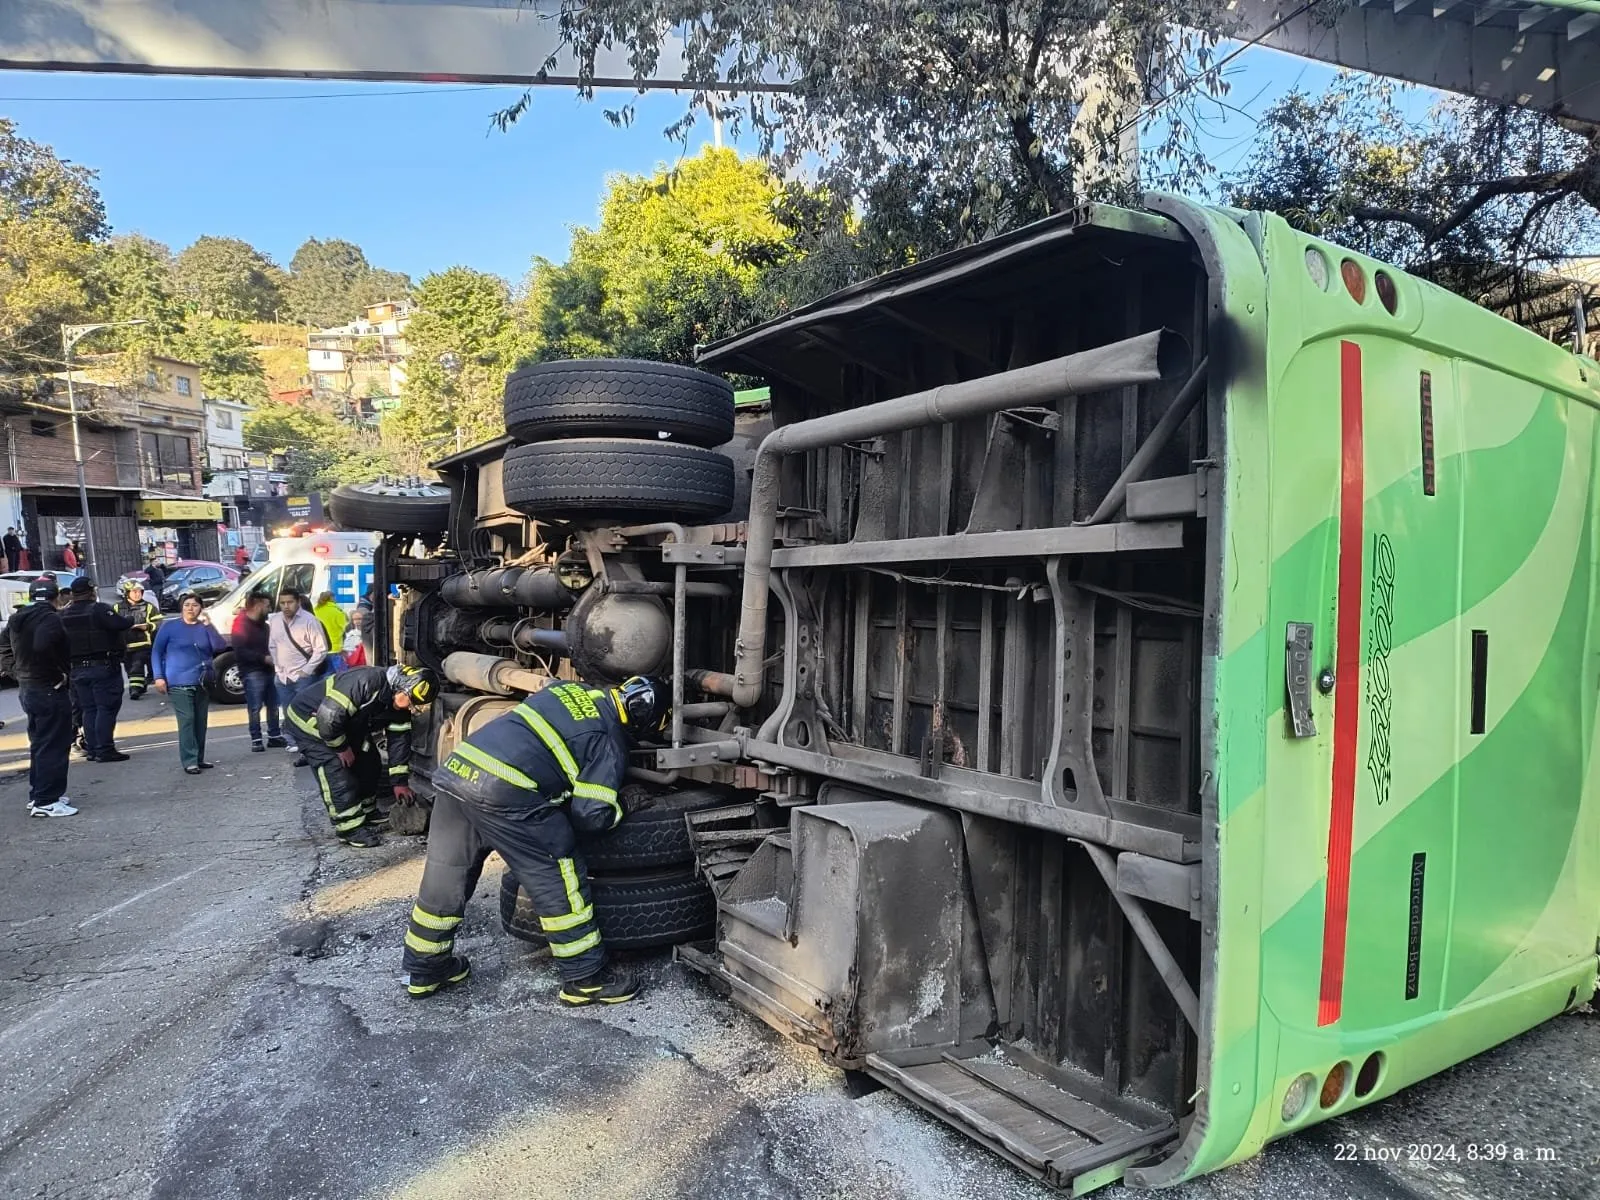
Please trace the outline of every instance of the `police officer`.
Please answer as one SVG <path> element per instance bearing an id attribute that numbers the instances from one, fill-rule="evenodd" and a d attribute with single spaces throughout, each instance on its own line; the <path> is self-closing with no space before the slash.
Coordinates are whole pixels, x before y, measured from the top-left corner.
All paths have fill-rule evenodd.
<path id="1" fill-rule="evenodd" d="M 611 689 L 592 689 L 578 683 L 553 683 L 461 742 L 434 775 L 436 794 L 431 817 L 425 870 L 405 938 L 403 964 L 409 994 L 421 997 L 468 978 L 468 959 L 453 954 L 455 934 L 489 851 L 498 851 L 533 904 L 562 979 L 558 999 L 570 1006 L 629 1001 L 638 991 L 633 976 L 608 964 L 576 835 L 612 829 L 624 817 L 619 797 L 633 743 L 663 731 L 670 711 L 670 688 L 660 680 L 636 676 Z"/>
<path id="2" fill-rule="evenodd" d="M 409 775 L 411 723 L 410 709 L 430 703 L 439 691 L 438 677 L 431 669 L 397 666 L 356 668 L 319 679 L 302 688 L 285 712 L 296 729 L 296 743 L 316 775 L 321 795 L 336 833 L 344 843 L 363 849 L 380 845 L 383 839 L 373 827 L 380 818 L 375 797 L 391 788 L 396 799 L 410 800 Z M 384 735 L 387 773 L 374 741 L 379 734 Z"/>
<path id="3" fill-rule="evenodd" d="M 81 715 L 83 738 L 89 761 L 106 762 L 127 761 L 131 756 L 118 750 L 114 743 L 114 730 L 123 695 L 122 665 L 125 635 L 134 627 L 131 618 L 117 615 L 110 606 L 98 600 L 93 582 L 82 576 L 71 582 L 71 602 L 60 614 L 67 635 L 71 660 L 73 689 Z"/>
<path id="4" fill-rule="evenodd" d="M 52 577 L 42 577 L 29 585 L 29 603 L 11 615 L 0 640 L 0 670 L 18 680 L 20 705 L 28 716 L 30 816 L 63 817 L 78 813 L 64 794 L 68 775 L 69 748 L 72 739 L 68 643 L 57 608 L 60 588 Z"/>
<path id="5" fill-rule="evenodd" d="M 156 627 L 163 618 L 157 605 L 145 599 L 143 584 L 136 578 L 122 581 L 120 588 L 124 598 L 115 606 L 115 613 L 132 621 L 133 625 L 126 638 L 125 649 L 125 664 L 128 680 L 128 696 L 130 700 L 139 700 L 149 685 L 151 650 Z"/>

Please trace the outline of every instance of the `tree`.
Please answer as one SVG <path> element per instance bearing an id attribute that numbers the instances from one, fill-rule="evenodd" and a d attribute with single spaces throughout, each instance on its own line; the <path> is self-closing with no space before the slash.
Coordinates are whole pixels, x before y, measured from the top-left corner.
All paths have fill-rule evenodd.
<path id="1" fill-rule="evenodd" d="M 1293 91 L 1265 114 L 1256 150 L 1227 188 L 1231 204 L 1278 211 L 1299 228 L 1385 260 L 1526 323 L 1568 325 L 1571 287 L 1551 272 L 1565 259 L 1600 253 L 1600 131 L 1570 131 L 1560 122 L 1537 112 L 1465 98 L 1443 101 L 1421 121 L 1406 118 L 1387 83 L 1348 77 L 1317 98 Z"/>
<path id="2" fill-rule="evenodd" d="M 350 298 L 357 310 L 388 301 L 398 301 L 406 299 L 413 289 L 409 276 L 403 273 L 374 268 L 358 278 L 352 287 Z"/>
<path id="3" fill-rule="evenodd" d="M 208 396 L 224 397 L 251 404 L 265 401 L 268 395 L 263 364 L 252 342 L 238 324 L 198 313 L 190 315 L 183 331 L 166 344 L 165 351 L 183 360 L 194 362 L 200 366 L 202 386 Z"/>
<path id="4" fill-rule="evenodd" d="M 366 306 L 386 300 L 404 299 L 411 290 L 410 280 L 405 274 L 371 268 L 360 246 L 337 238 L 324 241 L 312 238 L 302 244 L 291 261 L 287 297 L 296 318 L 321 329 L 353 321 Z"/>
<path id="5" fill-rule="evenodd" d="M 295 492 L 323 492 L 345 482 L 367 482 L 383 476 L 416 473 L 421 456 L 382 431 L 352 428 L 325 408 L 269 401 L 258 406 L 246 421 L 243 433 L 245 444 L 251 450 L 285 454 L 289 488 Z"/>
<path id="6" fill-rule="evenodd" d="M 618 337 L 615 315 L 606 311 L 606 273 L 602 266 L 592 263 L 555 264 L 536 256 L 528 279 L 525 306 L 531 320 L 536 358 L 541 361 L 604 357 L 615 353 Z"/>
<path id="7" fill-rule="evenodd" d="M 531 347 L 531 340 L 518 321 L 507 283 L 496 276 L 459 266 L 425 277 L 415 290 L 418 310 L 405 331 L 410 353 L 400 409 L 386 421 L 394 435 L 421 447 L 453 440 L 458 427 L 470 443 L 503 434 L 501 406 L 505 378 Z"/>
<path id="8" fill-rule="evenodd" d="M 161 351 L 182 334 L 187 316 L 182 301 L 176 296 L 172 275 L 173 256 L 167 246 L 137 234 L 115 237 L 98 249 L 90 282 L 98 311 L 109 321 L 143 320 L 144 325 L 107 331 L 104 339 L 135 355 Z"/>
<path id="9" fill-rule="evenodd" d="M 297 319 L 319 328 L 336 325 L 352 319 L 355 314 L 351 293 L 355 283 L 371 269 L 360 247 L 347 241 L 332 239 L 325 241 L 310 237 L 299 247 L 290 263 L 290 276 L 287 293 L 291 309 Z"/>
<path id="10" fill-rule="evenodd" d="M 12 122 L 0 117 L 0 370 L 36 376 L 56 370 L 61 356 L 59 324 L 84 320 L 92 297 L 87 277 L 98 246 L 106 232 L 105 211 L 90 170 L 58 158 L 49 147 L 22 137 Z"/>
<path id="11" fill-rule="evenodd" d="M 805 202 L 827 208 L 817 194 L 795 186 L 786 192 L 762 162 L 742 158 L 731 150 L 708 150 L 672 169 L 663 168 L 651 176 L 615 176 L 609 181 L 597 229 L 574 229 L 569 262 L 559 267 L 537 259 L 528 281 L 526 306 L 537 343 L 535 357 L 542 360 L 613 355 L 692 363 L 695 345 L 716 340 L 767 315 L 763 276 L 797 257 L 795 226 L 785 221 L 791 206 Z"/>
<path id="12" fill-rule="evenodd" d="M 705 82 L 668 133 L 681 137 L 709 105 L 735 129 L 753 128 L 762 153 L 784 173 L 811 161 L 841 212 L 902 186 L 909 171 L 939 204 L 920 205 L 919 251 L 943 249 L 950 235 L 972 240 L 1088 199 L 1113 199 L 1131 192 L 1128 176 L 1102 164 L 1126 153 L 1126 139 L 1150 102 L 1163 107 L 1166 135 L 1146 160 L 1162 186 L 1192 187 L 1206 169 L 1193 135 L 1195 105 L 1227 90 L 1212 51 L 1216 29 L 1226 24 L 1225 0 L 1128 0 L 1113 7 L 1096 0 L 878 0 L 822 5 L 799 0 L 731 0 L 708 8 L 698 0 L 562 0 L 557 20 L 564 42 L 577 60 L 581 93 L 590 97 L 600 50 L 625 49 L 638 80 L 648 78 L 666 53 L 677 54 L 680 34 L 685 75 Z M 749 91 L 776 75 L 794 81 L 790 94 Z M 527 95 L 495 118 L 503 129 L 527 110 Z M 607 114 L 619 124 L 632 120 L 631 106 Z"/>
<path id="13" fill-rule="evenodd" d="M 232 321 L 269 320 L 282 305 L 283 273 L 267 257 L 243 240 L 203 235 L 176 258 L 173 272 L 176 289 L 185 301 L 204 314 Z"/>

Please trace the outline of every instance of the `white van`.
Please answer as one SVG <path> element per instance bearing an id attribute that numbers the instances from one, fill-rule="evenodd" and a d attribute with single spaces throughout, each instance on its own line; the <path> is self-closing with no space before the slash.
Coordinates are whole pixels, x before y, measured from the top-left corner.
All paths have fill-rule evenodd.
<path id="1" fill-rule="evenodd" d="M 381 543 L 381 534 L 361 532 L 323 532 L 269 540 L 267 561 L 242 578 L 237 587 L 205 610 L 204 617 L 225 640 L 229 640 L 233 623 L 247 595 L 261 591 L 269 595 L 275 612 L 279 595 L 295 591 L 308 597 L 312 605 L 324 591 L 332 593 L 336 603 L 348 613 L 366 596 L 373 580 L 373 553 Z M 216 682 L 211 689 L 213 700 L 226 703 L 243 703 L 243 683 L 230 650 L 216 658 Z"/>

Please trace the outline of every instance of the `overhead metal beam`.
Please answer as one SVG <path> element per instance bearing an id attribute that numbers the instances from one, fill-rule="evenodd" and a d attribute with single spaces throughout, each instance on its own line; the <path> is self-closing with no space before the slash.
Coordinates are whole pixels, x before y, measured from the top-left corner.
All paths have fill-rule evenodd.
<path id="1" fill-rule="evenodd" d="M 554 0 L 89 0 L 0 0 L 0 68 L 134 73 L 574 86 L 579 75 L 574 60 L 562 48 Z M 673 39 L 650 80 L 636 83 L 625 46 L 601 51 L 596 60 L 595 86 L 671 88 L 694 87 L 682 68 L 681 42 Z M 553 54 L 557 58 L 547 73 L 540 70 Z M 763 88 L 782 89 L 776 78 Z"/>
<path id="2" fill-rule="evenodd" d="M 578 81 L 577 65 L 560 41 L 557 0 L 0 0 L 0 68 L 138 73 L 574 86 Z M 1445 90 L 1540 109 L 1600 125 L 1600 35 L 1600 0 L 1392 0 L 1355 3 L 1235 0 L 1227 34 L 1298 55 Z M 670 38 L 656 72 L 637 82 L 625 46 L 600 51 L 591 83 L 605 89 L 716 87 L 716 81 L 686 78 L 680 42 Z M 755 86 L 762 90 L 784 90 L 789 84 L 776 74 Z"/>
<path id="3" fill-rule="evenodd" d="M 1600 5 L 1586 0 L 1551 0 L 1547 2 L 1434 0 L 1431 4 L 1306 5 L 1288 0 L 1239 0 L 1234 12 L 1240 22 L 1230 35 L 1297 55 L 1448 91 L 1536 109 L 1600 125 L 1600 37 L 1584 36 L 1600 26 Z"/>

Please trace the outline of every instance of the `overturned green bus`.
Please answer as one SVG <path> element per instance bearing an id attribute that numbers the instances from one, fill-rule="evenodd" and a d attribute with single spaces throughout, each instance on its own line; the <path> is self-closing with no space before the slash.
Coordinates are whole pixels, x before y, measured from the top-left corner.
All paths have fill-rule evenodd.
<path id="1" fill-rule="evenodd" d="M 735 437 L 649 454 L 699 467 L 643 485 L 617 442 L 532 442 L 538 421 L 596 411 L 580 365 L 519 406 L 511 436 L 440 463 L 454 496 L 445 557 L 379 565 L 407 594 L 404 645 L 451 678 L 432 753 L 508 700 L 485 695 L 484 655 L 590 677 L 643 668 L 670 673 L 684 703 L 668 742 L 639 764 L 641 786 L 682 801 L 707 915 L 676 952 L 751 1013 L 947 1120 L 1037 1177 L 1081 1192 L 1114 1180 L 1159 1187 L 1245 1159 L 1273 1140 L 1391 1093 L 1591 999 L 1600 926 L 1600 843 L 1592 762 L 1600 652 L 1594 615 L 1597 366 L 1436 287 L 1293 230 L 1283 219 L 1152 195 L 1144 212 L 1093 206 L 862 284 L 704 350 L 703 366 L 769 383 L 766 402 L 741 408 Z M 731 459 L 732 492 L 708 485 L 711 458 Z M 528 464 L 559 453 L 574 484 Z"/>

